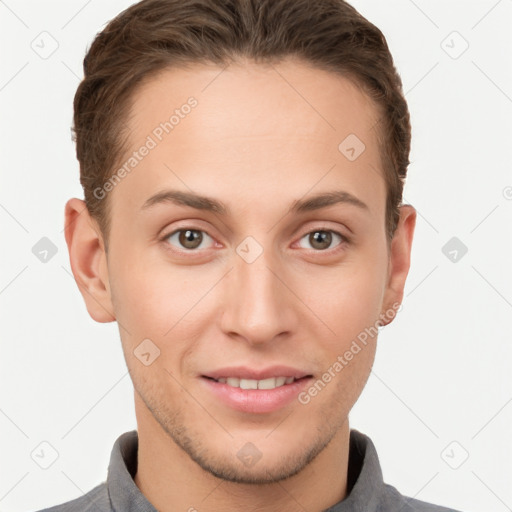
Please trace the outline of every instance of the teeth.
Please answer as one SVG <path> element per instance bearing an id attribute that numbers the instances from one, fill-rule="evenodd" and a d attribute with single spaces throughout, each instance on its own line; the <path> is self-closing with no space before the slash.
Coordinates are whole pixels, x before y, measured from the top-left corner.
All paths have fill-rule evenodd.
<path id="1" fill-rule="evenodd" d="M 242 389 L 258 389 L 258 383 L 260 383 L 256 380 L 250 379 L 237 379 L 239 383 L 239 387 Z M 228 378 L 228 382 L 229 384 L 229 380 Z"/>
<path id="2" fill-rule="evenodd" d="M 296 379 L 293 377 L 285 377 L 269 378 L 261 380 L 247 379 L 243 379 L 235 378 L 229 377 L 231 378 L 221 378 L 217 379 L 218 382 L 223 383 L 227 383 L 229 386 L 244 389 L 261 389 L 268 390 L 283 386 L 283 385 L 292 383 Z"/>

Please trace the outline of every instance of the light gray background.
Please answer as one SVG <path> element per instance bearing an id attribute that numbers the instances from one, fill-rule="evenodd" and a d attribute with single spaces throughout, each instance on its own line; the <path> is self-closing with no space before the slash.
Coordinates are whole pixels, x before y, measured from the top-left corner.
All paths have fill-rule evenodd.
<path id="1" fill-rule="evenodd" d="M 376 444 L 386 481 L 407 495 L 470 512 L 512 511 L 512 403 L 510 318 L 512 314 L 512 174 L 511 170 L 512 68 L 512 1 L 357 0 L 351 3 L 384 32 L 404 84 L 413 123 L 413 144 L 405 199 L 417 208 L 419 215 L 404 306 L 396 322 L 382 330 L 373 373 L 351 416 L 351 426 L 368 434 Z M 82 60 L 87 46 L 108 20 L 132 3 L 128 0 L 18 1 L 0 1 L 0 31 L 3 51 L 0 57 L 1 161 L 0 221 L 3 245 L 0 273 L 1 340 L 0 431 L 0 511 L 30 511 L 78 497 L 105 479 L 112 444 L 121 433 L 136 428 L 132 390 L 115 324 L 96 324 L 88 315 L 72 275 L 62 229 L 65 202 L 70 196 L 83 197 L 70 132 L 73 96 L 82 74 Z M 40 238 L 47 237 L 57 246 L 58 253 L 43 264 L 31 251 Z M 469 251 L 453 263 L 441 250 L 454 235 Z M 41 442 L 50 442 L 59 456 L 47 470 L 37 465 L 51 462 L 51 450 Z M 52 37 L 59 46 L 47 59 L 37 54 L 52 49 Z"/>

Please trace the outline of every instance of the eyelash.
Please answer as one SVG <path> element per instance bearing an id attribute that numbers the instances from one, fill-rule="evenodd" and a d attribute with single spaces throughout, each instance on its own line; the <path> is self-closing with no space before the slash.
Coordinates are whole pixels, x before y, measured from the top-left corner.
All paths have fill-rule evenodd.
<path id="1" fill-rule="evenodd" d="M 344 246 L 350 243 L 350 239 L 346 236 L 337 231 L 324 227 L 319 227 L 304 233 L 299 239 L 299 241 L 313 233 L 320 232 L 328 232 L 337 235 L 341 240 L 334 248 L 322 249 L 309 249 L 309 251 L 316 253 L 322 253 L 335 254 L 344 248 Z M 204 230 L 197 228 L 187 226 L 173 231 L 163 236 L 163 237 L 159 240 L 167 245 L 173 245 L 167 242 L 169 238 L 174 235 L 186 231 L 191 231 L 204 233 L 213 240 L 213 238 Z M 179 249 L 174 246 L 170 250 L 174 252 L 188 253 L 188 254 L 200 252 L 200 249 Z"/>

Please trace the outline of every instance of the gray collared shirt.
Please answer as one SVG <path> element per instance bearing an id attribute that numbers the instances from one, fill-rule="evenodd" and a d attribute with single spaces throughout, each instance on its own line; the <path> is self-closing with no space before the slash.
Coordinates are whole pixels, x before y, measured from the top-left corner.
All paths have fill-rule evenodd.
<path id="1" fill-rule="evenodd" d="M 347 488 L 348 494 L 343 500 L 323 512 L 458 512 L 453 509 L 446 508 L 403 496 L 393 487 L 383 482 L 383 477 L 375 447 L 370 438 L 357 430 L 351 429 Z M 137 470 L 138 432 L 134 430 L 123 434 L 117 440 L 113 446 L 106 480 L 81 497 L 63 504 L 45 509 L 39 512 L 158 512 L 141 492 L 133 480 Z"/>

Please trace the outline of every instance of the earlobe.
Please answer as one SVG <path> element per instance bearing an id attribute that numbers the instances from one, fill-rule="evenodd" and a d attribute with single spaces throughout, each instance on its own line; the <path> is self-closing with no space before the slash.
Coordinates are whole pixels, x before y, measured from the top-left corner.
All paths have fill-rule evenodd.
<path id="1" fill-rule="evenodd" d="M 397 309 L 402 302 L 404 289 L 406 280 L 410 266 L 411 251 L 416 219 L 416 211 L 411 205 L 404 205 L 400 207 L 400 218 L 395 233 L 391 242 L 389 264 L 388 279 L 383 304 L 383 310 L 381 313 L 381 325 L 386 325 L 390 323 L 396 315 Z M 390 313 L 392 309 L 395 313 Z"/>
<path id="2" fill-rule="evenodd" d="M 73 197 L 66 203 L 65 212 L 65 237 L 68 248 L 71 267 L 75 280 L 84 299 L 88 311 L 91 317 L 98 322 L 110 322 L 115 320 L 109 285 L 106 257 L 102 236 L 97 224 L 91 217 L 84 201 Z"/>

